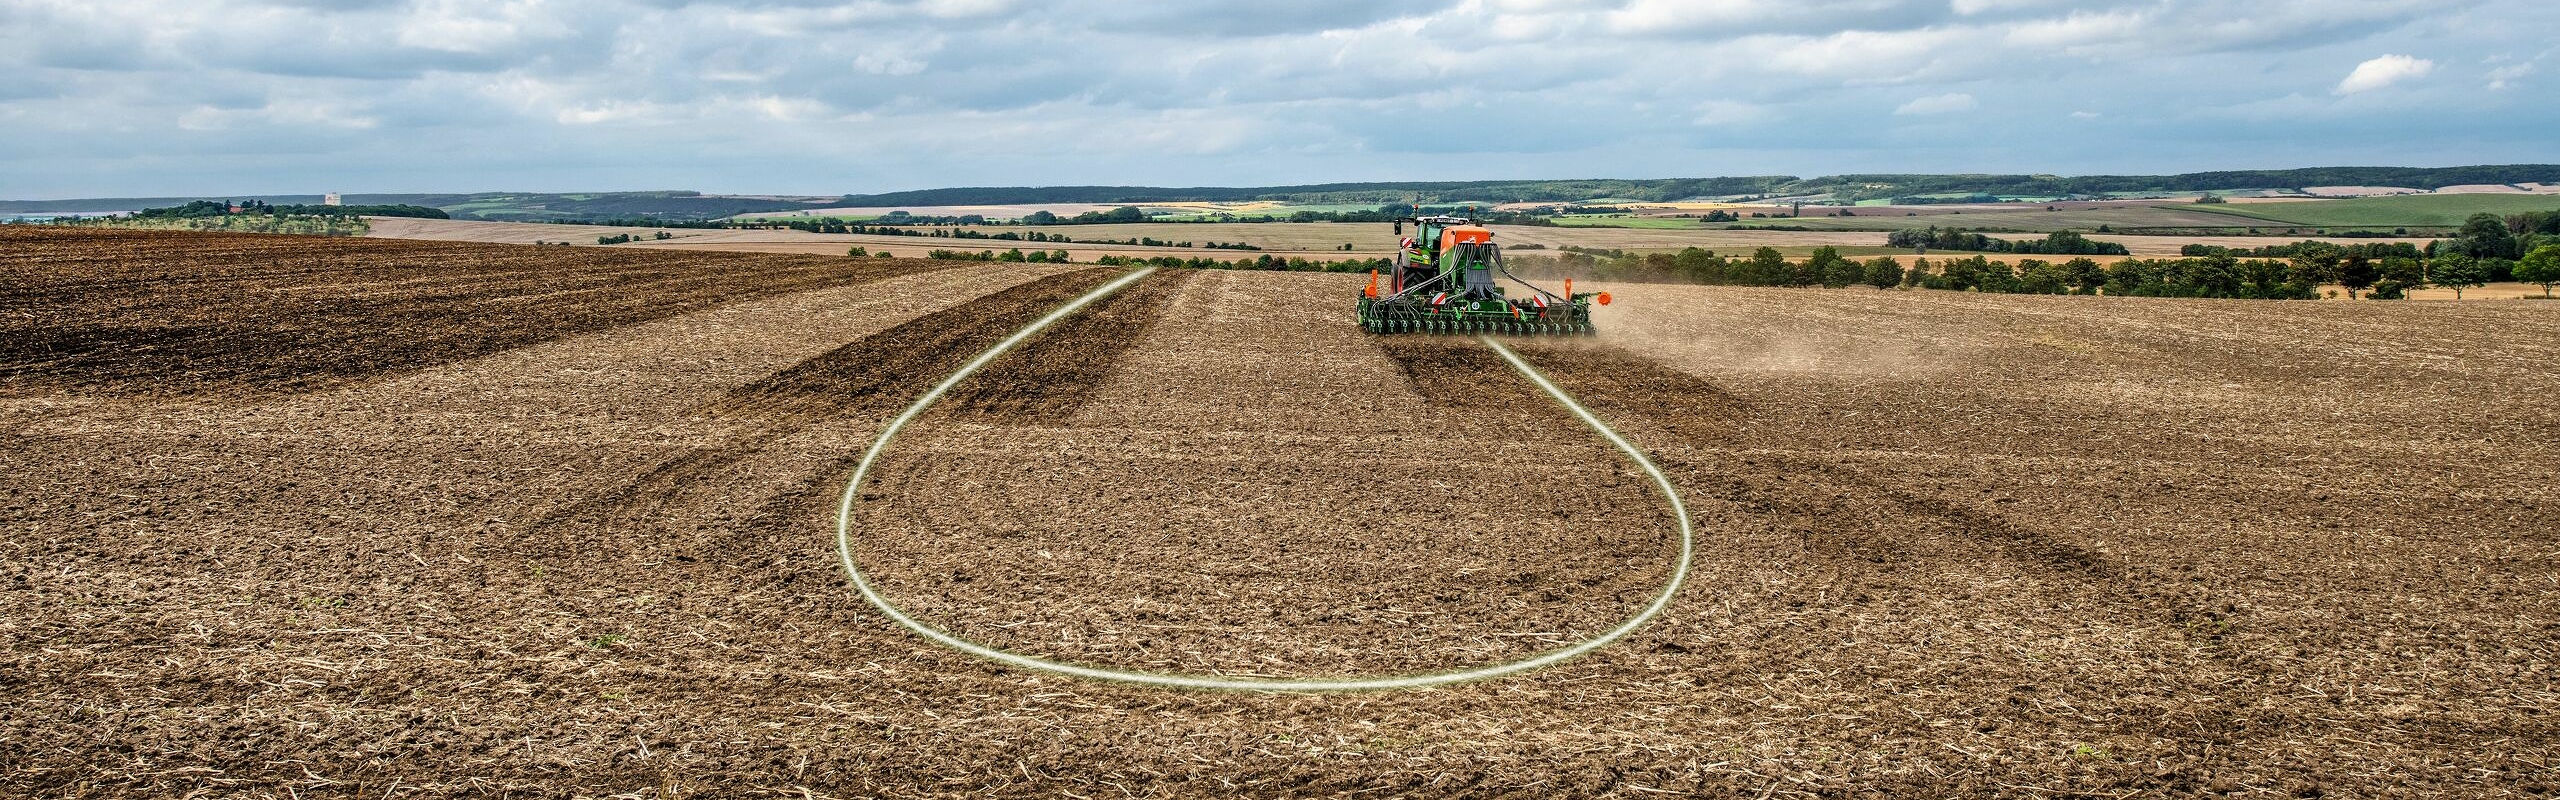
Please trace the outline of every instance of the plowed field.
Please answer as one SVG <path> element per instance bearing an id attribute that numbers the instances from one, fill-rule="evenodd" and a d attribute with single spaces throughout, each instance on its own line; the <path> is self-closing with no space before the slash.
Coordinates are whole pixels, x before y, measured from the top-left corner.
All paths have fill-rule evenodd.
<path id="1" fill-rule="evenodd" d="M 1428 691 L 1333 695 L 1178 692 L 1027 673 L 940 648 L 895 626 L 853 592 L 836 562 L 834 506 L 852 462 L 894 413 L 988 345 L 1121 272 L 1080 268 L 169 234 L 73 234 L 0 227 L 7 380 L 0 409 L 0 794 L 16 796 L 1655 796 L 2545 796 L 2560 791 L 2560 490 L 2557 311 L 2532 304 L 2327 304 L 1618 285 L 1600 338 L 1513 346 L 1667 468 L 1702 536 L 1689 583 L 1666 615 L 1612 646 L 1542 673 Z M 1000 358 L 903 433 L 860 491 L 855 550 L 871 580 L 910 614 L 977 641 L 1048 658 L 1137 670 L 1308 677 L 1415 673 L 1515 659 L 1608 629 L 1650 599 L 1674 566 L 1673 523 L 1643 477 L 1476 341 L 1375 338 L 1348 323 L 1353 276 L 1223 272 L 1157 272 Z"/>

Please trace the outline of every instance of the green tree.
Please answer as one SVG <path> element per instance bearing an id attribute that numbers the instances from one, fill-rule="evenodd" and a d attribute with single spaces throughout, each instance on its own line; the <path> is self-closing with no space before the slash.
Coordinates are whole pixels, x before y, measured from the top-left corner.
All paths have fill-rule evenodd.
<path id="1" fill-rule="evenodd" d="M 1653 280 L 1659 280 L 1668 278 L 1675 274 L 1678 267 L 1675 254 L 1658 252 L 1644 255 L 1642 260 L 1644 277 Z"/>
<path id="2" fill-rule="evenodd" d="M 2560 284 L 2560 245 L 2546 245 L 2534 249 L 2518 261 L 2514 269 L 2514 275 L 2517 280 L 2541 285 L 2545 290 L 2545 297 L 2551 297 L 2553 284 Z"/>
<path id="3" fill-rule="evenodd" d="M 2350 299 L 2355 299 L 2358 292 L 2373 286 L 2380 277 L 2379 270 L 2371 259 L 2361 254 L 2347 256 L 2341 263 L 2337 275 L 2337 282 L 2347 290 Z"/>
<path id="4" fill-rule="evenodd" d="M 2345 255 L 2344 249 L 2332 244 L 2314 241 L 2298 246 L 2290 262 L 2290 282 L 2314 286 L 2339 281 Z"/>
<path id="5" fill-rule="evenodd" d="M 2395 281 L 2408 288 L 2417 288 L 2423 284 L 2425 279 L 2425 272 L 2421 262 L 2414 258 L 2402 257 L 2389 257 L 2382 261 L 2380 272 L 2381 279 Z"/>
<path id="6" fill-rule="evenodd" d="M 2022 289 L 2017 274 L 2009 263 L 2004 261 L 1992 261 L 1980 256 L 1973 256 L 1970 260 L 1974 262 L 1977 289 L 1983 292 L 2006 293 L 2017 293 Z"/>
<path id="7" fill-rule="evenodd" d="M 2446 243 L 2453 245 L 2459 253 L 2478 259 L 2515 259 L 2520 255 L 2518 243 L 2504 219 L 2495 214 L 2484 212 L 2470 215 L 2454 241 Z"/>
<path id="8" fill-rule="evenodd" d="M 1948 259 L 1941 269 L 1944 288 L 1956 291 L 1972 290 L 1981 284 L 1983 270 L 1987 269 L 1987 260 L 1980 256 L 1976 256 L 1966 259 Z"/>
<path id="9" fill-rule="evenodd" d="M 2018 264 L 2018 279 L 2015 290 L 2021 293 L 2038 294 L 2062 294 L 2068 291 L 2070 273 L 2060 265 L 2049 263 L 2039 259 L 2025 259 Z"/>
<path id="10" fill-rule="evenodd" d="M 1687 247 L 1674 255 L 1675 268 L 1682 278 L 1690 282 L 1702 284 L 1719 284 L 1728 282 L 1730 269 L 1727 260 L 1712 251 L 1696 247 Z"/>
<path id="11" fill-rule="evenodd" d="M 2460 253 L 2441 255 L 2429 265 L 2428 280 L 2432 284 L 2454 290 L 2459 301 L 2465 288 L 2483 285 L 2487 280 L 2486 270 L 2477 259 Z"/>
<path id="12" fill-rule="evenodd" d="M 2068 273 L 2070 282 L 2076 287 L 2075 293 L 2085 295 L 2097 295 L 2107 280 L 2107 272 L 2091 258 L 2073 258 L 2061 266 Z"/>
<path id="13" fill-rule="evenodd" d="M 1805 284 L 1817 283 L 1832 288 L 1839 288 L 1863 282 L 1865 270 L 1856 263 L 1842 256 L 1835 246 L 1822 246 L 1813 251 L 1805 265 L 1805 274 L 1799 282 Z"/>
<path id="14" fill-rule="evenodd" d="M 1794 270 L 1778 250 L 1765 246 L 1757 249 L 1748 263 L 1748 275 L 1744 283 L 1752 285 L 1777 285 L 1791 282 Z"/>
<path id="15" fill-rule="evenodd" d="M 1898 260 L 1889 256 L 1870 259 L 1864 266 L 1866 283 L 1880 290 L 1892 288 L 1902 283 L 1905 277 L 1905 270 Z"/>

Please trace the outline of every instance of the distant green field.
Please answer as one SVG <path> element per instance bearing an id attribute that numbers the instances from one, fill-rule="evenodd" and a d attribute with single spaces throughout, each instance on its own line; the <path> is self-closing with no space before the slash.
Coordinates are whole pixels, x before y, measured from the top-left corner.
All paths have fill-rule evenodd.
<path id="1" fill-rule="evenodd" d="M 1813 216 L 1817 209 L 1807 206 L 1806 217 L 1751 219 L 1730 225 L 1718 224 L 1709 227 L 1770 227 L 1833 231 L 1885 231 L 1939 227 L 2040 233 L 2064 230 L 2094 231 L 2103 226 L 2116 232 L 2135 232 L 2147 229 L 2237 229 L 2264 224 L 2264 221 L 2194 211 L 2189 205 L 2133 206 L 2047 211 L 2040 205 L 2019 204 L 2015 207 L 1905 216 L 1891 212 L 1859 210 L 1859 216 L 1845 217 Z"/>
<path id="2" fill-rule="evenodd" d="M 1606 227 L 1640 229 L 1699 229 L 1703 224 L 1697 219 L 1621 217 L 1613 216 L 1566 216 L 1553 218 L 1557 225 L 1564 227 Z"/>
<path id="3" fill-rule="evenodd" d="M 2526 212 L 2560 210 L 2560 196 L 2512 194 L 2427 194 L 2315 201 L 2189 206 L 2191 210 L 2254 220 L 2315 227 L 2457 227 L 2471 214 L 2485 212 L 2506 215 Z"/>
<path id="4" fill-rule="evenodd" d="M 1271 208 L 1227 211 L 1223 213 L 1229 216 L 1252 217 L 1285 217 L 1302 211 L 1321 213 L 1344 213 L 1376 211 L 1379 204 L 1333 203 L 1329 204 L 1286 204 Z M 1217 219 L 1221 214 L 1217 212 L 1189 211 L 1166 208 L 1166 213 L 1157 214 L 1156 218 L 1171 221 L 1197 221 Z M 1142 203 L 1140 207 L 1155 213 L 1159 207 L 1151 208 Z"/>

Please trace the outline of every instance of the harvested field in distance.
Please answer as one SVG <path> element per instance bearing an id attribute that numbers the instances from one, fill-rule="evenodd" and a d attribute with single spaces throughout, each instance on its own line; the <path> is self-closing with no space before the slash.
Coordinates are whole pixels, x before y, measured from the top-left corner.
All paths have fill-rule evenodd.
<path id="1" fill-rule="evenodd" d="M 724 257 L 639 251 L 121 233 L 94 258 L 13 269 L 158 276 L 148 290 L 85 278 L 102 299 L 65 320 L 159 321 L 198 307 L 259 316 L 329 286 L 385 309 L 446 303 L 483 270 L 386 276 L 382 254 L 475 253 L 529 285 L 563 275 L 598 286 L 682 265 L 638 287 L 686 307 L 564 330 L 580 294 L 526 295 L 534 314 L 473 316 L 488 347 L 335 358 L 207 359 L 233 375 L 324 374 L 203 381 L 199 392 L 140 393 L 123 377 L 56 380 L 0 395 L 0 528 L 0 795 L 385 795 L 1149 796 L 1153 795 L 1852 796 L 2546 796 L 2560 791 L 2560 552 L 2558 428 L 2560 304 L 2307 303 L 1615 284 L 1599 338 L 1518 342 L 1519 352 L 1663 464 L 1701 533 L 1692 578 L 1665 615 L 1617 644 L 1542 673 L 1428 691 L 1325 696 L 1162 691 L 1028 673 L 943 650 L 892 625 L 844 584 L 832 523 L 847 466 L 902 404 L 1029 317 L 1121 272 L 1073 266 Z M 1305 677 L 1429 671 L 1530 654 L 1611 626 L 1647 601 L 1672 568 L 1672 522 L 1641 476 L 1472 339 L 1369 337 L 1345 308 L 1364 275 L 1161 271 L 1000 359 L 901 437 L 863 487 L 853 551 L 882 590 L 921 620 L 1022 652 L 1116 667 Z M 51 284 L 11 283 L 4 301 L 31 314 Z"/>
<path id="2" fill-rule="evenodd" d="M 375 218 L 371 237 L 531 244 L 538 241 L 565 242 L 594 248 L 597 238 L 627 233 L 640 239 L 608 247 L 633 250 L 699 250 L 774 254 L 844 255 L 850 247 L 863 246 L 875 255 L 888 252 L 899 257 L 920 258 L 935 249 L 969 251 L 1020 249 L 1067 250 L 1076 261 L 1090 262 L 1103 255 L 1250 258 L 1259 253 L 1217 249 L 1013 241 L 860 234 L 818 234 L 795 230 L 666 229 L 390 218 Z M 1288 252 L 1279 255 L 1324 259 L 1369 258 L 1390 253 L 1396 242 L 1381 224 L 1372 236 L 1358 241 L 1363 249 L 1358 252 Z M 1112 229 L 1120 226 L 1062 226 L 1046 230 L 1078 238 L 1129 238 L 1132 234 L 1075 231 L 1084 228 Z M 1269 225 L 1266 234 L 1301 226 Z M 661 229 L 673 238 L 662 240 L 653 238 Z M 993 232 L 1001 228 L 981 226 L 977 230 Z"/>
<path id="3" fill-rule="evenodd" d="M 1088 244 L 1051 244 L 989 240 L 808 233 L 796 231 L 666 229 L 675 239 L 650 240 L 656 229 L 375 218 L 374 237 L 521 243 L 552 241 L 594 242 L 594 237 L 630 233 L 644 238 L 612 248 L 842 255 L 851 245 L 918 258 L 930 250 L 1064 249 L 1079 261 L 1089 262 L 1103 255 L 1204 257 L 1231 260 L 1262 255 L 1253 251 Z M 1640 219 L 1674 226 L 1644 228 L 1496 226 L 1500 242 L 1555 248 L 1568 246 L 1639 251 L 1670 251 L 1693 246 L 1741 256 L 1763 246 L 1774 247 L 1791 258 L 1802 258 L 1819 246 L 1833 246 L 1851 256 L 1906 255 L 1908 250 L 1884 247 L 1885 233 L 1873 230 L 1768 231 L 1701 225 L 1689 220 Z M 1272 255 L 1320 260 L 1390 256 L 1397 236 L 1384 224 L 1306 223 L 1145 223 L 1031 228 L 983 226 L 982 231 L 1038 231 L 1087 239 L 1155 238 L 1166 241 L 1241 242 L 1263 247 Z M 2137 257 L 2173 257 L 2188 243 L 2250 248 L 2314 238 L 2342 242 L 2407 241 L 2422 245 L 2431 238 L 2343 239 L 2306 234 L 2299 236 L 2155 236 L 2095 233 L 2092 237 L 2126 244 Z M 1820 228 L 1887 227 L 1867 218 L 1845 219 L 1811 217 L 1771 222 Z M 1940 216 L 1932 221 L 1943 226 L 2005 225 L 1994 215 Z M 2000 234 L 2011 239 L 2038 238 L 2042 233 Z M 1346 242 L 1355 246 L 1353 251 L 1333 250 Z M 1539 255 L 1537 250 L 1521 250 L 1513 255 Z M 1992 254 L 1994 258 L 2013 261 L 2020 257 Z"/>
<path id="4" fill-rule="evenodd" d="M 2122 232 L 2153 228 L 2242 230 L 2251 227 L 2267 228 L 2268 222 L 2203 211 L 2190 205 L 2056 204 L 2061 210 L 2047 211 L 2044 204 L 2006 204 L 1990 207 L 1962 207 L 1935 213 L 1922 213 L 1915 209 L 1852 209 L 1857 217 L 1822 217 L 1834 209 L 1807 206 L 1803 217 L 1780 219 L 1750 219 L 1730 226 L 1766 225 L 1805 228 L 1818 231 L 1880 231 L 1934 227 L 2041 233 L 2065 230 L 2092 232 L 2103 226 Z"/>
<path id="5" fill-rule="evenodd" d="M 2381 243 L 2407 243 L 2422 249 L 2437 239 L 2426 237 L 2368 238 L 2344 238 L 2313 235 L 2277 237 L 2253 236 L 2200 236 L 2188 237 L 2093 234 L 2087 238 L 2124 244 L 2135 258 L 2178 258 L 2183 247 L 2192 244 L 2239 249 L 2252 249 L 2292 243 L 2307 240 L 2325 241 L 2346 245 Z M 2018 258 L 1994 253 L 1995 258 Z M 2052 261 L 2054 256 L 2041 256 Z"/>
<path id="6" fill-rule="evenodd" d="M 2545 194 L 2442 193 L 2344 199 L 2315 202 L 2212 207 L 2216 212 L 2242 218 L 2242 223 L 2263 228 L 2270 224 L 2337 227 L 2458 227 L 2473 213 L 2489 213 L 2501 216 L 2531 212 L 2560 211 L 2560 196 Z"/>
<path id="7" fill-rule="evenodd" d="M 921 258 L 931 249 L 1001 252 L 1012 248 L 1068 251 L 1076 261 L 1090 262 L 1104 255 L 1133 257 L 1181 256 L 1236 260 L 1265 254 L 1317 260 L 1366 259 L 1392 255 L 1397 238 L 1388 224 L 1304 223 L 1138 223 L 1124 225 L 1047 226 L 1036 230 L 1085 240 L 1154 238 L 1203 245 L 1196 248 L 810 233 L 795 230 L 660 229 L 374 217 L 371 237 L 526 244 L 565 241 L 592 247 L 597 237 L 628 233 L 642 238 L 608 247 L 629 250 L 705 250 L 767 254 L 843 255 L 850 246 Z M 1518 227 L 1499 227 L 1502 242 L 1605 249 L 1676 250 L 1690 245 L 1744 254 L 1761 245 L 1801 257 L 1820 245 L 1878 248 L 1882 252 L 1883 234 L 1865 232 L 1726 231 L 1699 226 L 1696 230 Z M 1210 249 L 1207 242 L 1241 242 L 1266 248 L 1265 252 Z M 1031 231 L 1024 227 L 978 226 L 980 232 Z M 654 233 L 666 230 L 674 238 L 654 240 Z M 1354 251 L 1339 251 L 1340 244 L 1354 244 Z"/>
<path id="8" fill-rule="evenodd" d="M 250 235 L 228 235 L 0 226 L 0 381 L 10 388 L 169 395 L 307 391 L 681 314 L 727 302 L 878 280 L 944 266 L 930 262 L 675 254 L 616 256 L 587 251 Z"/>

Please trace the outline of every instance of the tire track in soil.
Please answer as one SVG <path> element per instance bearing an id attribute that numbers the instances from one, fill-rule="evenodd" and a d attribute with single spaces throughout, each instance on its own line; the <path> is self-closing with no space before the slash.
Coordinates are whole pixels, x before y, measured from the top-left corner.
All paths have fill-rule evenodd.
<path id="1" fill-rule="evenodd" d="M 1076 315 L 1061 321 L 989 365 L 943 396 L 936 408 L 943 416 L 1002 423 L 1037 424 L 1066 420 L 1090 402 L 1105 377 L 1115 371 L 1130 346 L 1145 339 L 1165 309 L 1196 273 L 1161 271 L 1092 304 Z M 985 348 L 970 349 L 970 357 Z"/>
<path id="2" fill-rule="evenodd" d="M 1083 312 L 1060 322 L 981 369 L 967 381 L 947 392 L 931 413 L 932 417 L 1016 424 L 1054 423 L 1069 418 L 1088 404 L 1131 347 L 1141 341 L 1196 273 L 1163 271 L 1087 306 Z M 754 547 L 753 539 L 811 517 L 834 502 L 843 490 L 841 479 L 861 460 L 859 452 L 842 455 L 821 469 L 808 472 L 754 510 L 729 546 Z M 990 345 L 992 340 L 927 373 L 935 382 Z M 1003 331 L 996 340 L 1019 329 L 1018 325 Z M 1065 300 L 1042 307 L 1043 314 Z M 863 500 L 877 500 L 879 496 L 866 494 Z"/>
<path id="3" fill-rule="evenodd" d="M 2199 754 L 2282 735 L 2305 724 L 2297 719 L 2250 721 L 2240 712 L 2275 694 L 2261 687 L 2238 687 L 2221 677 L 2271 673 L 2255 654 L 2231 647 L 2238 605 L 2218 600 L 2173 575 L 2126 563 L 2005 515 L 1892 485 L 1889 478 L 1855 466 L 1810 459 L 1746 457 L 1745 464 L 1767 464 L 1771 474 L 1737 475 L 1713 470 L 1699 459 L 1656 455 L 1668 470 L 1685 475 L 1684 486 L 1720 489 L 1717 498 L 1757 514 L 1773 514 L 1814 555 L 1844 572 L 1871 574 L 1888 591 L 1929 592 L 1922 564 L 1962 560 L 1972 553 L 1914 550 L 1911 528 L 1917 525 L 2044 577 L 2043 592 L 2124 616 L 2151 620 L 2166 629 L 2149 635 L 2194 642 L 2218 671 L 2172 681 L 2197 695 L 2222 697 L 2220 704 L 2179 709 L 2181 718 L 2162 719 L 2129 732 L 2177 738 Z M 1607 345 L 1521 343 L 1513 348 L 1602 417 L 1627 422 L 1639 444 L 1647 427 L 1682 445 L 1704 447 L 1732 438 L 1749 403 L 1712 382 Z M 1382 339 L 1379 345 L 1433 404 L 1459 408 L 1515 407 L 1533 387 L 1513 376 L 1488 349 L 1467 340 Z M 1811 483 L 1792 480 L 1808 469 L 1815 474 Z M 1841 516 L 1860 518 L 1847 525 L 1835 524 Z M 1862 592 L 1851 601 L 1880 601 Z"/>
<path id="4" fill-rule="evenodd" d="M 1915 520 L 2053 580 L 2045 582 L 2068 595 L 2143 614 L 2182 629 L 2225 629 L 2233 606 L 2192 592 L 2162 591 L 2178 583 L 2167 576 L 2130 568 L 2116 559 L 2009 517 L 1891 485 L 1887 479 L 1849 465 L 1793 459 L 1772 466 L 1792 471 L 1811 468 L 1818 483 L 1810 487 L 1790 480 L 1775 487 L 1752 477 L 1708 472 L 1696 459 L 1654 454 L 1666 467 L 1692 476 L 1686 485 L 1721 488 L 1720 498 L 1756 512 L 1777 512 L 1815 554 L 1860 571 L 1896 571 L 1909 561 L 1960 558 L 1964 553 L 1920 553 L 1893 531 L 1829 525 L 1828 518 L 1848 511 L 1844 507 L 1860 503 L 1888 517 Z M 1705 447 L 1732 438 L 1749 403 L 1716 383 L 1612 346 L 1577 342 L 1554 344 L 1533 342 L 1516 343 L 1513 348 L 1596 413 L 1616 424 L 1622 420 L 1639 444 L 1649 429 L 1680 445 Z M 1532 403 L 1536 389 L 1517 377 L 1489 350 L 1470 340 L 1382 336 L 1378 343 L 1420 393 L 1437 406 L 1468 409 L 1507 409 L 1544 416 L 1541 425 L 1571 424 L 1560 412 Z M 1808 498 L 1798 487 L 1839 489 L 1828 502 Z"/>
<path id="5" fill-rule="evenodd" d="M 826 422 L 893 412 L 970 359 L 1035 319 L 1126 272 L 1101 267 L 1050 276 L 911 320 L 799 363 L 697 408 L 699 414 L 743 420 L 743 430 L 660 463 L 609 491 L 552 511 L 531 528 L 573 558 L 666 516 L 682 503 L 689 487 L 706 485 L 784 439 Z M 947 416 L 995 421 L 1036 420 L 1069 414 L 1089 398 L 1091 389 L 1154 319 L 1188 274 L 1160 274 L 1094 305 L 984 369 L 953 395 L 977 398 Z M 850 468 L 858 454 L 848 454 L 791 481 L 785 489 L 712 537 L 690 546 L 676 542 L 625 543 L 652 549 L 675 548 L 674 560 L 689 562 L 719 557 L 742 558 L 769 550 L 769 535 L 822 503 L 832 481 Z M 1024 397 L 1007 398 L 1007 391 L 1024 391 Z"/>

